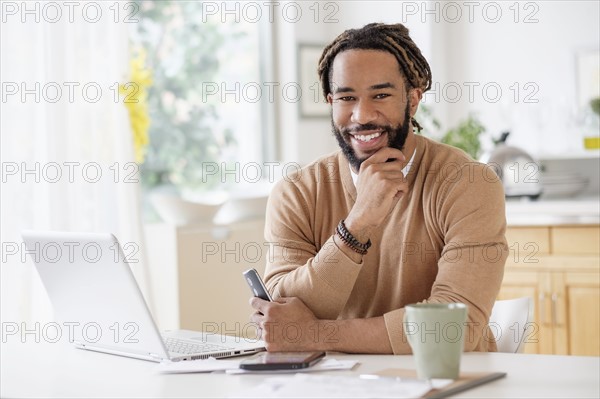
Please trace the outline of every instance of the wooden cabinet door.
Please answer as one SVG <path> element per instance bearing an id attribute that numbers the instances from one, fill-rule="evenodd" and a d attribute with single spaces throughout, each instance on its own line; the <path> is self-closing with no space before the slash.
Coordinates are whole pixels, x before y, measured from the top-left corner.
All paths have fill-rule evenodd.
<path id="1" fill-rule="evenodd" d="M 587 255 L 600 255 L 600 226 L 556 226 L 551 228 L 550 241 L 552 253 L 557 255 L 566 254 L 578 256 Z"/>
<path id="2" fill-rule="evenodd" d="M 600 329 L 600 272 L 565 272 L 563 273 L 554 273 L 553 279 L 555 296 L 552 302 L 552 318 L 554 319 L 555 353 L 560 354 L 600 356 L 600 337 L 598 333 Z"/>

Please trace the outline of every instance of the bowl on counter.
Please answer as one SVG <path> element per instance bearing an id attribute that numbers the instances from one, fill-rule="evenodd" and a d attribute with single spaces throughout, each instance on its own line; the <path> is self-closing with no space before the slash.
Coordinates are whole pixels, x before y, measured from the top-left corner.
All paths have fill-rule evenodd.
<path id="1" fill-rule="evenodd" d="M 264 219 L 266 211 L 266 207 L 268 198 L 268 194 L 254 194 L 256 195 L 233 196 L 228 199 L 221 207 L 215 216 L 213 222 L 218 225 L 226 225 L 244 221 L 259 219 Z"/>
<path id="2" fill-rule="evenodd" d="M 149 199 L 154 208 L 159 215 L 165 222 L 179 226 L 195 224 L 212 224 L 213 219 L 227 198 L 226 194 L 210 195 L 206 194 L 204 198 L 200 199 L 195 197 L 180 195 L 176 193 L 162 192 L 158 192 L 150 195 Z"/>
<path id="3" fill-rule="evenodd" d="M 576 196 L 584 191 L 587 187 L 589 182 L 587 178 L 577 173 L 560 173 L 557 172 L 553 173 L 542 173 L 540 177 L 540 181 L 542 185 L 542 198 L 568 198 Z"/>

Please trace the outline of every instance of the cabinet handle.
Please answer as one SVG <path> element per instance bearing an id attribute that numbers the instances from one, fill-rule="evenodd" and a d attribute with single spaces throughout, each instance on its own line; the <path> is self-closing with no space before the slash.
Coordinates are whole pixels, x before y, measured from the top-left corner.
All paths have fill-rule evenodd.
<path id="1" fill-rule="evenodd" d="M 539 298 L 540 318 L 540 322 L 542 325 L 546 324 L 545 317 L 545 306 L 546 294 L 542 292 L 542 293 L 539 294 Z"/>
<path id="2" fill-rule="evenodd" d="M 557 302 L 559 297 L 559 293 L 552 293 L 551 298 L 551 305 L 552 321 L 552 325 L 555 326 L 560 326 L 557 322 Z"/>

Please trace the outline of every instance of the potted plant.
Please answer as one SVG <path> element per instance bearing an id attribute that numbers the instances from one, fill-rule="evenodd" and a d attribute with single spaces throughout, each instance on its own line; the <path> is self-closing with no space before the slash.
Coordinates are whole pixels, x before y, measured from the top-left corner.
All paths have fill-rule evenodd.
<path id="1" fill-rule="evenodd" d="M 478 159 L 481 149 L 480 136 L 486 129 L 475 115 L 470 114 L 467 118 L 459 123 L 458 126 L 447 131 L 445 135 L 441 138 L 441 142 L 454 146 L 461 149 L 471 156 L 474 159 Z"/>
<path id="2" fill-rule="evenodd" d="M 486 131 L 484 126 L 474 114 L 469 114 L 466 119 L 462 121 L 455 127 L 442 134 L 441 124 L 435 116 L 431 108 L 425 104 L 420 104 L 418 110 L 416 117 L 417 121 L 422 125 L 425 134 L 443 143 L 454 146 L 463 150 L 473 158 L 478 160 L 481 150 L 480 135 Z"/>

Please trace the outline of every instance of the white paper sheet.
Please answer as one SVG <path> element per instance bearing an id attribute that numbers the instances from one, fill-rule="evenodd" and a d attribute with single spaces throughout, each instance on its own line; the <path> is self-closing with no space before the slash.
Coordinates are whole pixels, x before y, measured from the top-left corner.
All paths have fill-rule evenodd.
<path id="1" fill-rule="evenodd" d="M 323 360 L 311 367 L 303 369 L 277 370 L 259 371 L 254 370 L 234 369 L 225 371 L 228 374 L 291 374 L 309 372 L 327 371 L 334 370 L 350 370 L 359 363 L 357 362 L 359 361 L 349 360 L 323 359 Z"/>
<path id="2" fill-rule="evenodd" d="M 161 373 L 198 373 L 218 371 L 233 369 L 238 369 L 241 360 L 231 360 L 227 359 L 219 360 L 213 358 L 187 361 L 167 362 L 162 362 L 157 366 L 156 370 Z"/>
<path id="3" fill-rule="evenodd" d="M 300 396 L 304 398 L 417 398 L 427 393 L 432 388 L 427 381 L 419 380 L 398 380 L 389 378 L 376 380 L 353 377 L 303 374 L 296 374 L 293 376 L 268 378 L 262 383 L 252 388 L 246 389 L 231 396 L 235 398 L 296 398 Z"/>

